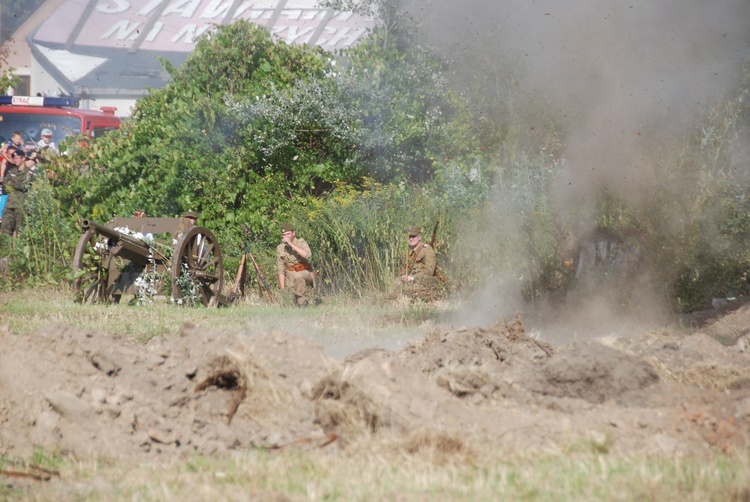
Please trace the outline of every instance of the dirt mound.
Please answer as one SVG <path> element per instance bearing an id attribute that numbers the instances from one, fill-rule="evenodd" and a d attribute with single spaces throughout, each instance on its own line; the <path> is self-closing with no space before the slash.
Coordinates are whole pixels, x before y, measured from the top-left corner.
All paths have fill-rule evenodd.
<path id="1" fill-rule="evenodd" d="M 649 363 L 596 342 L 576 343 L 556 350 L 550 345 L 526 334 L 520 317 L 511 322 L 503 320 L 486 329 L 437 331 L 407 347 L 399 356 L 410 366 L 434 378 L 438 384 L 460 398 L 479 393 L 485 397 L 499 390 L 502 395 L 517 395 L 521 390 L 545 396 L 580 398 L 590 402 L 599 403 L 615 398 L 626 392 L 644 388 L 658 381 L 658 376 Z"/>
<path id="2" fill-rule="evenodd" d="M 483 328 L 440 328 L 396 353 L 372 347 L 339 362 L 325 355 L 317 343 L 278 332 L 258 335 L 225 336 L 185 323 L 178 336 L 137 344 L 59 324 L 51 325 L 33 335 L 16 335 L 0 327 L 0 455 L 27 456 L 39 447 L 78 456 L 163 458 L 197 453 L 211 456 L 233 449 L 303 447 L 347 448 L 354 443 L 388 437 L 403 444 L 405 449 L 440 447 L 467 453 L 469 438 L 501 448 L 548 448 L 574 438 L 596 438 L 623 451 L 687 452 L 710 448 L 747 448 L 750 425 L 750 354 L 721 344 L 705 334 L 646 333 L 632 338 L 602 339 L 555 348 L 526 332 L 520 318 Z"/>
<path id="3" fill-rule="evenodd" d="M 406 366 L 389 354 L 375 353 L 349 366 L 321 381 L 313 394 L 317 403 L 316 418 L 328 433 L 335 433 L 344 437 L 351 437 L 364 432 L 386 432 L 401 435 L 413 433 L 426 426 L 436 429 L 455 429 L 470 420 L 470 410 L 462 403 L 443 390 L 432 380 L 425 375 Z"/>
<path id="4" fill-rule="evenodd" d="M 555 352 L 551 345 L 527 335 L 519 317 L 511 322 L 503 320 L 487 328 L 436 330 L 425 338 L 411 343 L 399 354 L 399 358 L 406 366 L 432 377 L 439 385 L 460 398 L 478 394 L 487 396 L 500 389 L 508 390 L 518 375 L 524 373 L 527 367 L 539 367 Z"/>
<path id="5" fill-rule="evenodd" d="M 328 359 L 314 343 L 276 333 L 242 340 L 208 333 L 186 323 L 178 337 L 169 340 L 155 339 L 145 346 L 122 342 L 105 335 L 79 331 L 63 325 L 52 325 L 32 336 L 14 336 L 7 332 L 0 334 L 4 349 L 0 360 L 0 453 L 29 452 L 38 446 L 78 455 L 92 453 L 108 456 L 197 451 L 205 455 L 235 447 L 272 446 L 303 436 L 323 434 L 313 420 L 313 403 L 303 394 L 331 368 L 338 368 L 338 362 Z"/>
<path id="6" fill-rule="evenodd" d="M 731 309 L 727 308 L 727 313 L 711 320 L 701 327 L 700 331 L 713 338 L 723 344 L 729 346 L 737 344 L 740 339 L 747 339 L 750 332 L 750 302 L 739 303 L 739 306 Z M 721 314 L 721 309 L 716 310 Z M 750 349 L 749 345 L 746 350 Z"/>
<path id="7" fill-rule="evenodd" d="M 621 396 L 627 392 L 642 389 L 658 382 L 659 378 L 652 366 L 646 361 L 607 347 L 597 342 L 573 343 L 554 355 L 540 370 L 529 376 L 527 387 L 534 392 L 549 396 L 579 398 L 592 403 L 599 403 Z"/>

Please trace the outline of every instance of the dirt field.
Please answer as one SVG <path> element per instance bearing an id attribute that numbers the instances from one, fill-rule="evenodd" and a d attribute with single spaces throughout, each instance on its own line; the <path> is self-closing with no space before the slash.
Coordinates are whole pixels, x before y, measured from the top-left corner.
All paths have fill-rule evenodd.
<path id="1" fill-rule="evenodd" d="M 666 330 L 625 338 L 602 338 L 555 347 L 528 334 L 519 318 L 480 328 L 439 328 L 397 352 L 371 348 L 340 360 L 331 359 L 315 342 L 275 332 L 255 337 L 229 336 L 185 323 L 176 337 L 154 339 L 145 345 L 81 330 L 63 323 L 52 324 L 32 335 L 17 335 L 0 325 L 0 456 L 25 459 L 40 447 L 77 458 L 96 456 L 149 462 L 197 454 L 211 456 L 251 449 L 280 450 L 294 445 L 338 451 L 364 439 L 407 438 L 419 434 L 448 439 L 459 436 L 487 444 L 501 451 L 519 449 L 550 451 L 579 438 L 613 453 L 684 455 L 715 451 L 747 453 L 750 437 L 750 308 L 750 304 L 703 322 L 699 332 Z"/>

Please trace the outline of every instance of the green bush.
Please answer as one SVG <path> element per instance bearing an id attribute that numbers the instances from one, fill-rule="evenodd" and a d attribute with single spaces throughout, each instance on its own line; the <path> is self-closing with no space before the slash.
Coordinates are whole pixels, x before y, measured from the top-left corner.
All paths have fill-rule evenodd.
<path id="1" fill-rule="evenodd" d="M 29 285 L 51 284 L 60 286 L 65 280 L 65 276 L 70 270 L 71 259 L 77 236 L 71 225 L 63 213 L 58 200 L 54 198 L 51 185 L 42 175 L 38 175 L 27 194 L 25 201 L 25 219 L 16 239 L 3 234 L 0 244 L 0 256 L 7 258 L 0 276 L 0 288 L 7 290 L 24 284 Z"/>
<path id="2" fill-rule="evenodd" d="M 60 203 L 54 196 L 51 184 L 42 176 L 38 176 L 29 191 L 25 203 L 26 216 L 24 224 L 19 235 L 19 247 L 22 251 L 29 275 L 37 281 L 52 284 L 59 284 L 61 280 L 69 270 L 72 258 L 72 247 L 77 242 L 78 234 L 67 219 L 60 207 Z"/>

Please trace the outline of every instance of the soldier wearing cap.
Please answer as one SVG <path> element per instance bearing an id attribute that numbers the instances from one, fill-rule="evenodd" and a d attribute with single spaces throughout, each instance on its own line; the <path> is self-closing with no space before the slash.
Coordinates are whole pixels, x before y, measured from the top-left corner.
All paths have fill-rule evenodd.
<path id="1" fill-rule="evenodd" d="M 175 232 L 174 236 L 175 244 L 181 238 L 184 233 L 197 224 L 198 213 L 194 211 L 187 211 L 182 214 L 182 218 Z"/>
<path id="2" fill-rule="evenodd" d="M 183 213 L 182 218 L 188 220 L 189 227 L 195 226 L 197 224 L 198 214 L 197 212 L 193 211 L 187 211 Z"/>
<path id="3" fill-rule="evenodd" d="M 413 226 L 405 230 L 408 236 L 408 243 L 410 251 L 409 256 L 408 265 L 405 272 L 401 277 L 402 282 L 409 284 L 416 284 L 424 286 L 435 286 L 439 284 L 439 280 L 436 276 L 436 255 L 434 249 L 427 243 L 422 241 L 421 229 L 417 226 Z"/>
<path id="4" fill-rule="evenodd" d="M 301 307 L 307 306 L 309 301 L 309 289 L 313 284 L 314 277 L 310 260 L 312 254 L 308 243 L 303 239 L 296 237 L 296 233 L 292 225 L 285 223 L 282 227 L 282 243 L 277 246 L 277 267 L 279 288 L 292 294 L 294 298 L 294 304 Z"/>
<path id="5" fill-rule="evenodd" d="M 8 198 L 2 214 L 2 222 L 0 225 L 0 231 L 13 236 L 17 236 L 18 229 L 22 226 L 24 218 L 24 207 L 26 194 L 30 187 L 34 173 L 36 164 L 36 152 L 30 152 L 24 155 L 23 151 L 19 150 L 15 150 L 12 154 L 10 164 L 5 173 L 4 184 L 5 188 L 8 192 Z"/>

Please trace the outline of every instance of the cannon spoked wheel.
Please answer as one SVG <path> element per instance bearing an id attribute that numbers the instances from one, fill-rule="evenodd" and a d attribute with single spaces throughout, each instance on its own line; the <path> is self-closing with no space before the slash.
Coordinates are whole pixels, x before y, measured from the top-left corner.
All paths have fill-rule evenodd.
<path id="1" fill-rule="evenodd" d="M 187 300 L 189 295 L 195 295 L 194 301 L 199 299 L 204 306 L 217 306 L 223 285 L 223 277 L 224 271 L 221 251 L 216 238 L 212 232 L 203 227 L 193 226 L 180 239 L 176 246 L 173 257 L 171 273 L 172 279 L 172 297 L 176 300 L 183 299 Z"/>
<path id="2" fill-rule="evenodd" d="M 73 284 L 76 300 L 82 303 L 108 303 L 109 299 L 107 294 L 108 272 L 103 263 L 103 252 L 97 246 L 99 237 L 94 230 L 88 230 L 81 235 L 76 247 L 73 259 Z"/>

